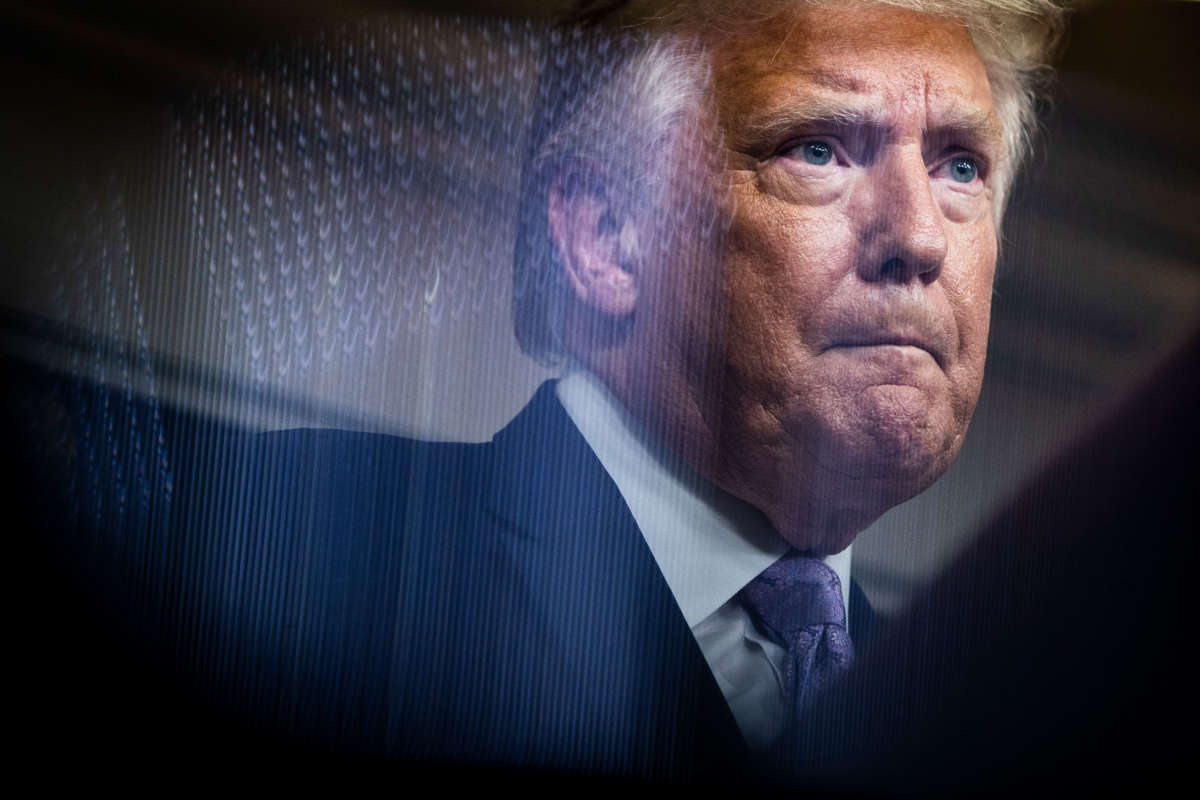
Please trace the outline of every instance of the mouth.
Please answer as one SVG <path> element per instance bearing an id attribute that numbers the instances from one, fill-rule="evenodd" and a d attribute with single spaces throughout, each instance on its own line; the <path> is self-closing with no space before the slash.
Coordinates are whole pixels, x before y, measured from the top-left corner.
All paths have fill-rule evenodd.
<path id="1" fill-rule="evenodd" d="M 859 336 L 853 336 L 834 342 L 828 349 L 843 348 L 847 349 L 885 347 L 893 346 L 898 347 L 909 347 L 919 349 L 931 356 L 939 368 L 944 369 L 944 362 L 939 349 L 936 344 L 924 337 L 907 334 L 899 334 L 885 332 Z"/>

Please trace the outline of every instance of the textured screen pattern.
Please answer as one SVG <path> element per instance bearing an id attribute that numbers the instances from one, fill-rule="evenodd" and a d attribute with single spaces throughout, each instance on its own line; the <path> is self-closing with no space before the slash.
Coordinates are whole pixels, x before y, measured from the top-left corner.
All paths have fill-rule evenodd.
<path id="1" fill-rule="evenodd" d="M 174 143 L 195 228 L 194 256 L 215 298 L 232 346 L 246 357 L 254 380 L 311 372 L 315 363 L 362 356 L 385 342 L 466 314 L 503 313 L 509 302 L 507 276 L 511 254 L 511 222 L 524 143 L 523 112 L 538 49 L 532 26 L 433 20 L 382 26 L 359 25 L 261 55 L 253 66 L 179 113 L 174 123 Z"/>

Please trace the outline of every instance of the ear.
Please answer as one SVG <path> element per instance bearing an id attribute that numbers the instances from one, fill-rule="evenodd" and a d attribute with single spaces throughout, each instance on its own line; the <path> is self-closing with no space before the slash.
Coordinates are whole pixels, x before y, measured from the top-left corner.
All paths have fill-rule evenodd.
<path id="1" fill-rule="evenodd" d="M 611 201 L 603 178 L 593 171 L 581 172 L 578 167 L 566 166 L 551 181 L 548 212 L 551 234 L 556 243 L 566 276 L 577 298 L 586 305 L 608 316 L 623 317 L 633 314 L 639 287 L 636 275 L 638 254 L 636 230 L 631 219 L 617 209 Z"/>

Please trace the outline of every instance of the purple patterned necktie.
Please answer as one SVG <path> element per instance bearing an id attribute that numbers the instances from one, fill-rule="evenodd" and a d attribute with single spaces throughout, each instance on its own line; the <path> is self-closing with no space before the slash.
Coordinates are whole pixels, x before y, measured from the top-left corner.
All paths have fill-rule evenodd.
<path id="1" fill-rule="evenodd" d="M 822 691 L 851 666 L 854 656 L 853 646 L 846 629 L 846 618 L 840 582 L 835 572 L 820 560 L 791 550 L 744 587 L 741 594 L 744 605 L 765 633 L 787 650 L 787 657 L 782 678 L 786 700 L 796 712 L 802 710 Z"/>

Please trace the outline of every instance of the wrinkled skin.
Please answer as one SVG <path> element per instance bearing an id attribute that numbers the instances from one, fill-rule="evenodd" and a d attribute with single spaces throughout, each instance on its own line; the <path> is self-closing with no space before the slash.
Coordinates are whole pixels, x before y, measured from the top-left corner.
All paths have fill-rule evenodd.
<path id="1" fill-rule="evenodd" d="M 725 490 L 759 508 L 794 547 L 820 554 L 838 552 L 883 512 L 926 488 L 945 471 L 958 453 L 981 388 L 997 242 L 991 195 L 1003 144 L 986 75 L 968 32 L 956 23 L 889 7 L 853 5 L 792 11 L 713 44 L 716 110 L 723 140 L 719 166 L 704 188 L 679 184 L 675 191 L 700 191 L 716 203 L 726 231 L 714 270 L 711 256 L 678 250 L 640 272 L 633 331 L 619 348 L 584 357 L 623 402 L 692 466 Z"/>

